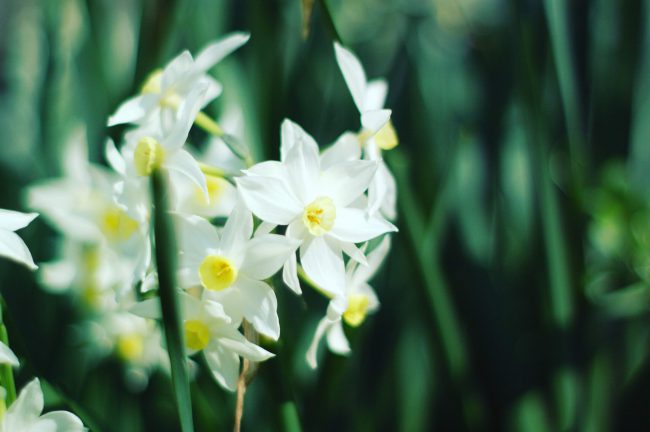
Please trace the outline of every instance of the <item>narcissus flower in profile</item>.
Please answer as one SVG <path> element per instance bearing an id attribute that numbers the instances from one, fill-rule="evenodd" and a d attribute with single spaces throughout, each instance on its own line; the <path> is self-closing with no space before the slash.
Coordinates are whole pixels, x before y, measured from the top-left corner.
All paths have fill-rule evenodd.
<path id="1" fill-rule="evenodd" d="M 273 225 L 287 225 L 286 236 L 300 241 L 300 261 L 308 277 L 318 286 L 333 296 L 340 314 L 346 309 L 343 251 L 354 260 L 365 261 L 363 255 L 355 245 L 391 231 L 397 231 L 396 227 L 378 215 L 370 215 L 358 205 L 376 172 L 377 163 L 372 161 L 354 160 L 328 165 L 322 161 L 315 140 L 295 123 L 286 119 L 282 126 L 281 162 L 269 161 L 258 164 L 245 171 L 247 175 L 236 179 L 239 191 L 249 209 L 262 220 Z M 295 291 L 300 292 L 296 274 L 297 266 L 296 259 L 293 254 L 285 266 L 284 280 Z"/>
<path id="2" fill-rule="evenodd" d="M 0 256 L 4 257 L 25 265 L 32 270 L 39 268 L 34 262 L 31 254 L 28 248 L 24 242 L 15 232 L 15 231 L 25 227 L 34 219 L 39 215 L 36 213 L 23 213 L 4 209 L 0 209 Z"/>
<path id="3" fill-rule="evenodd" d="M 369 187 L 368 195 L 369 201 L 367 210 L 371 213 L 381 209 L 382 214 L 391 220 L 396 218 L 396 205 L 397 189 L 395 180 L 388 168 L 381 158 L 381 150 L 389 150 L 397 146 L 399 142 L 397 135 L 390 119 L 391 111 L 383 108 L 388 90 L 388 86 L 385 80 L 378 79 L 368 82 L 362 64 L 352 52 L 335 42 L 334 46 L 336 58 L 344 78 L 361 116 L 362 131 L 357 136 L 364 149 L 364 157 L 369 160 L 376 160 L 379 164 L 377 172 Z"/>
<path id="4" fill-rule="evenodd" d="M 0 417 L 0 432 L 74 432 L 87 430 L 79 418 L 75 415 L 66 411 L 54 411 L 41 415 L 44 407 L 44 399 L 39 380 L 35 378 L 24 387 L 17 398 Z"/>
<path id="5" fill-rule="evenodd" d="M 180 244 L 179 282 L 182 287 L 187 288 L 201 286 L 207 291 L 205 295 L 223 305 L 225 312 L 238 326 L 244 318 L 250 322 L 258 332 L 277 340 L 280 334 L 280 327 L 277 312 L 277 301 L 274 291 L 264 280 L 275 274 L 295 251 L 299 242 L 277 234 L 264 234 L 251 237 L 253 232 L 253 221 L 251 212 L 240 202 L 235 208 L 221 231 L 202 218 L 195 216 L 178 216 Z"/>
<path id="6" fill-rule="evenodd" d="M 347 307 L 341 316 L 330 307 L 326 316 L 322 318 L 318 325 L 306 356 L 308 364 L 315 369 L 317 365 L 317 350 L 321 339 L 325 336 L 330 351 L 346 356 L 351 350 L 343 329 L 343 322 L 352 327 L 357 327 L 363 323 L 367 315 L 376 311 L 379 307 L 379 301 L 373 289 L 368 283 L 375 275 L 387 255 L 390 248 L 390 236 L 385 236 L 381 243 L 367 255 L 367 265 L 362 265 L 352 260 L 348 262 L 346 274 L 346 285 Z"/>
<path id="7" fill-rule="evenodd" d="M 240 356 L 254 362 L 261 362 L 275 355 L 249 341 L 237 330 L 237 326 L 225 312 L 221 304 L 204 296 L 200 300 L 188 294 L 182 293 L 180 297 L 186 348 L 188 356 L 202 351 L 214 377 L 221 386 L 231 391 L 235 391 L 239 374 Z M 158 299 L 149 299 L 135 305 L 131 310 L 138 315 L 149 318 L 160 318 L 160 304 Z"/>
<path id="8" fill-rule="evenodd" d="M 108 120 L 108 126 L 126 123 L 143 124 L 152 121 L 159 123 L 165 128 L 175 119 L 179 106 L 185 101 L 192 90 L 197 87 L 203 87 L 207 89 L 201 96 L 199 106 L 200 110 L 222 92 L 222 85 L 207 74 L 207 71 L 218 63 L 225 57 L 247 42 L 251 35 L 244 33 L 233 33 L 207 46 L 193 59 L 189 52 L 185 51 L 175 58 L 162 70 L 158 70 L 151 74 L 143 86 L 141 94 L 125 101 Z"/>

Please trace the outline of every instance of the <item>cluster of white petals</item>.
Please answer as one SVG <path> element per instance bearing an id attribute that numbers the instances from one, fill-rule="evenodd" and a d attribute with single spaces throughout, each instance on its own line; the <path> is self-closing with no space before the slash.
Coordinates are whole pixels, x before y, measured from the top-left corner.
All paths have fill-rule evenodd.
<path id="1" fill-rule="evenodd" d="M 330 304 L 317 329 L 306 359 L 315 368 L 318 343 L 326 335 L 330 350 L 344 354 L 350 351 L 343 325 L 356 327 L 380 304 L 368 282 L 379 269 L 390 248 L 390 234 L 394 232 L 396 190 L 394 180 L 380 153 L 397 145 L 397 137 L 390 121 L 391 111 L 383 108 L 388 88 L 384 80 L 368 82 L 359 60 L 347 49 L 335 44 L 334 53 L 360 115 L 360 131 L 345 131 L 333 144 L 321 149 L 313 137 L 288 118 L 281 125 L 280 160 L 254 163 L 237 151 L 246 148 L 240 114 L 218 124 L 201 111 L 223 91 L 222 85 L 207 73 L 212 67 L 248 41 L 248 34 L 235 33 L 209 45 L 195 57 L 185 51 L 147 79 L 140 94 L 125 101 L 108 120 L 108 126 L 130 124 L 120 144 L 107 139 L 105 154 L 110 169 L 89 162 L 83 131 L 75 133 L 65 154 L 63 177 L 33 185 L 28 194 L 28 205 L 43 214 L 46 220 L 64 234 L 60 259 L 41 265 L 40 280 L 54 292 L 73 290 L 90 311 L 90 334 L 106 353 L 114 353 L 132 367 L 132 375 L 145 376 L 157 367 L 167 368 L 160 330 L 153 323 L 161 318 L 156 267 L 152 261 L 153 239 L 151 221 L 150 175 L 162 170 L 168 173 L 172 220 L 175 227 L 178 260 L 177 279 L 186 352 L 188 356 L 203 355 L 215 380 L 227 390 L 235 390 L 242 358 L 258 363 L 275 355 L 244 335 L 243 327 L 274 342 L 282 336 L 273 277 L 281 271 L 281 280 L 298 296 L 307 284 L 326 296 Z M 188 143 L 192 126 L 199 126 L 212 136 L 207 151 L 202 153 Z M 7 217 L 6 231 L 0 214 L 0 233 L 16 242 L 14 231 L 32 220 Z M 30 255 L 13 246 L 2 253 L 33 266 Z"/>

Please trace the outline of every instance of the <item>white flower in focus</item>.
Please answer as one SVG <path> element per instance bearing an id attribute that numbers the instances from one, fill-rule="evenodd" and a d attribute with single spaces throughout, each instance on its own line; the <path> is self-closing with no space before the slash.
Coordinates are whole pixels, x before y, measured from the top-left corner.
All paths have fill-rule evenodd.
<path id="1" fill-rule="evenodd" d="M 199 352 L 203 352 L 210 370 L 219 384 L 227 390 L 235 391 L 239 374 L 240 356 L 254 362 L 261 362 L 275 355 L 247 340 L 232 323 L 230 317 L 225 313 L 222 304 L 207 298 L 198 299 L 184 293 L 180 297 L 182 308 L 183 324 L 187 354 L 192 355 Z M 137 304 L 132 308 L 133 312 L 141 316 L 152 318 L 160 318 L 160 304 L 158 299 L 149 299 Z"/>
<path id="2" fill-rule="evenodd" d="M 390 110 L 383 109 L 388 89 L 387 83 L 381 79 L 367 82 L 365 72 L 358 58 L 350 51 L 335 42 L 335 52 L 338 63 L 350 92 L 361 115 L 361 121 L 363 129 L 358 136 L 358 139 L 364 147 L 364 157 L 369 160 L 375 160 L 380 163 L 376 175 L 369 187 L 369 206 L 368 210 L 371 214 L 380 209 L 382 213 L 391 220 L 396 218 L 396 181 L 381 158 L 381 151 L 391 149 L 398 145 L 398 139 L 390 118 Z"/>
<path id="3" fill-rule="evenodd" d="M 4 257 L 25 265 L 32 270 L 39 268 L 34 262 L 31 254 L 28 248 L 24 242 L 14 231 L 18 230 L 25 227 L 34 219 L 39 215 L 36 213 L 23 213 L 10 210 L 0 209 L 0 256 Z"/>
<path id="4" fill-rule="evenodd" d="M 368 283 L 376 273 L 386 256 L 390 248 L 390 236 L 385 236 L 381 243 L 367 255 L 367 265 L 363 266 L 352 260 L 348 264 L 346 274 L 346 293 L 348 301 L 347 309 L 340 315 L 330 307 L 326 316 L 322 318 L 318 325 L 306 356 L 308 364 L 315 369 L 317 365 L 317 351 L 321 338 L 325 335 L 330 351 L 343 355 L 350 353 L 350 348 L 342 326 L 343 320 L 348 326 L 356 327 L 362 324 L 368 314 L 378 310 L 379 302 L 373 289 Z"/>
<path id="5" fill-rule="evenodd" d="M 274 275 L 295 251 L 300 243 L 284 236 L 273 234 L 262 234 L 251 238 L 253 230 L 253 220 L 250 212 L 240 202 L 235 208 L 221 232 L 204 219 L 194 216 L 181 216 L 178 220 L 181 253 L 179 267 L 180 285 L 185 288 L 201 285 L 206 291 L 206 296 L 221 303 L 234 325 L 238 326 L 244 318 L 250 322 L 258 332 L 277 340 L 280 334 L 280 327 L 277 312 L 277 300 L 273 290 L 264 280 Z"/>
<path id="6" fill-rule="evenodd" d="M 0 422 L 0 432 L 70 432 L 85 431 L 83 424 L 77 416 L 67 411 L 55 411 L 41 415 L 44 405 L 44 400 L 43 395 L 38 378 L 35 378 L 22 389 L 18 397 L 9 407 Z"/>
<path id="7" fill-rule="evenodd" d="M 370 161 L 353 160 L 326 166 L 320 158 L 316 141 L 296 124 L 286 120 L 282 126 L 281 162 L 269 161 L 258 164 L 244 172 L 248 175 L 236 179 L 239 191 L 249 209 L 262 220 L 272 225 L 288 225 L 286 235 L 300 241 L 300 261 L 307 275 L 321 288 L 334 296 L 339 312 L 345 311 L 345 271 L 342 251 L 355 260 L 364 262 L 365 258 L 355 245 L 396 229 L 392 224 L 377 215 L 368 215 L 365 210 L 355 207 L 354 203 L 362 197 L 375 173 L 378 163 Z M 300 289 L 296 275 L 297 265 L 294 254 L 285 265 L 283 276 L 288 286 L 299 293 Z"/>
<path id="8" fill-rule="evenodd" d="M 199 87 L 205 87 L 206 91 L 201 96 L 199 109 L 201 109 L 220 94 L 222 90 L 221 84 L 207 74 L 208 70 L 248 41 L 251 35 L 243 33 L 234 33 L 209 45 L 203 49 L 194 60 L 189 52 L 185 51 L 175 58 L 162 70 L 156 71 L 148 78 L 143 87 L 141 94 L 125 101 L 108 120 L 108 126 L 126 123 L 132 123 L 143 124 L 150 121 L 158 122 L 165 130 L 176 117 L 178 107 L 183 103 L 194 88 Z"/>

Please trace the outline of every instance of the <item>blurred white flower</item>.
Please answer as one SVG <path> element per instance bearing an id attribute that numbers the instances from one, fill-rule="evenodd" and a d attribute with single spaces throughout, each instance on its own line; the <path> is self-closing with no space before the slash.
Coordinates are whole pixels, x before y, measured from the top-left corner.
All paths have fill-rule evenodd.
<path id="1" fill-rule="evenodd" d="M 35 378 L 24 387 L 15 401 L 9 406 L 0 423 L 0 432 L 70 432 L 85 431 L 86 429 L 80 419 L 75 415 L 66 411 L 55 411 L 41 415 L 44 405 L 44 400 L 43 395 L 38 378 Z"/>
<path id="2" fill-rule="evenodd" d="M 180 297 L 182 308 L 183 324 L 187 354 L 192 355 L 198 352 L 203 352 L 209 367 L 214 377 L 221 386 L 231 391 L 235 391 L 239 372 L 240 356 L 255 362 L 260 362 L 266 360 L 274 355 L 249 341 L 240 333 L 225 312 L 221 304 L 204 296 L 201 300 L 184 293 Z M 157 298 L 143 301 L 135 305 L 131 310 L 140 316 L 152 318 L 160 318 L 160 304 Z"/>
<path id="3" fill-rule="evenodd" d="M 108 120 L 108 126 L 126 123 L 133 123 L 142 124 L 153 121 L 160 124 L 165 130 L 169 123 L 174 121 L 178 107 L 186 100 L 194 88 L 199 87 L 207 88 L 199 100 L 199 110 L 220 94 L 222 90 L 221 84 L 205 73 L 212 67 L 248 41 L 251 35 L 243 33 L 233 33 L 209 45 L 203 49 L 194 60 L 189 52 L 185 51 L 175 58 L 162 70 L 155 71 L 147 80 L 143 86 L 141 94 L 125 101 Z"/>
<path id="4" fill-rule="evenodd" d="M 28 248 L 24 242 L 15 232 L 15 231 L 25 227 L 39 214 L 35 213 L 23 213 L 10 210 L 0 209 L 0 256 L 5 257 L 17 262 L 25 265 L 33 270 L 39 268 L 34 262 L 31 254 Z"/>

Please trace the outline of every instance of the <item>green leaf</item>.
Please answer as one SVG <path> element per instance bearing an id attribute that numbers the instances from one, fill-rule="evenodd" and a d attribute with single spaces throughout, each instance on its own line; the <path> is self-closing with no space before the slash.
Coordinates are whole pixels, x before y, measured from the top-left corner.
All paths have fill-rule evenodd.
<path id="1" fill-rule="evenodd" d="M 193 432 L 192 408 L 186 357 L 184 349 L 184 340 L 181 323 L 181 317 L 175 276 L 176 266 L 176 247 L 172 221 L 167 212 L 168 205 L 167 192 L 167 175 L 165 171 L 159 170 L 152 174 L 152 186 L 154 213 L 155 254 L 159 281 L 159 293 L 161 305 L 162 319 L 170 362 L 173 386 L 182 432 Z"/>

